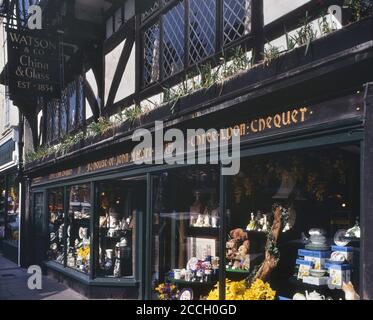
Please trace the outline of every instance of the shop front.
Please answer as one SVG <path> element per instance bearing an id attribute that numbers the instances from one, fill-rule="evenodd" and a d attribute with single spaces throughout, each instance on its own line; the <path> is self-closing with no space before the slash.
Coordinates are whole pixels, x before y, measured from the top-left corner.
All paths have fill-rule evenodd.
<path id="1" fill-rule="evenodd" d="M 269 108 L 265 111 L 252 110 L 228 122 L 223 117 L 212 120 L 220 135 L 228 140 L 234 135 L 241 136 L 240 172 L 234 176 L 223 176 L 221 165 L 135 165 L 131 151 L 117 153 L 105 158 L 95 157 L 94 161 L 32 178 L 32 220 L 35 243 L 34 252 L 49 272 L 69 283 L 73 287 L 95 297 L 115 297 L 141 299 L 242 299 L 250 300 L 264 296 L 268 299 L 303 297 L 308 292 L 318 298 L 345 299 L 345 292 L 355 291 L 365 298 L 369 297 L 367 272 L 363 267 L 369 248 L 365 244 L 365 204 L 369 197 L 364 189 L 367 152 L 365 120 L 368 114 L 368 86 L 365 91 L 310 105 Z M 206 143 L 210 138 L 195 136 L 194 142 Z M 206 131 L 211 120 L 206 118 Z"/>
<path id="2" fill-rule="evenodd" d="M 17 166 L 14 160 L 14 155 L 16 148 L 16 143 L 14 139 L 9 139 L 0 146 L 0 248 L 3 254 L 10 259 L 18 263 L 19 233 L 19 184 L 17 180 Z"/>

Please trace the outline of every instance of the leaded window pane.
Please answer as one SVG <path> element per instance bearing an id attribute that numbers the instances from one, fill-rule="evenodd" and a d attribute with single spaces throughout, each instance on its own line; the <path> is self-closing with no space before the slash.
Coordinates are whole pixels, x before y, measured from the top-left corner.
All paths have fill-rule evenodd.
<path id="1" fill-rule="evenodd" d="M 75 81 L 68 86 L 68 91 L 69 111 L 69 123 L 70 127 L 72 130 L 76 128 L 77 112 L 77 97 L 76 86 Z"/>
<path id="2" fill-rule="evenodd" d="M 189 24 L 190 22 L 189 31 L 189 44 L 190 48 L 189 53 L 189 60 L 191 64 L 196 63 L 214 54 L 215 53 L 216 33 L 216 0 L 191 0 L 190 3 Z"/>
<path id="3" fill-rule="evenodd" d="M 243 36 L 251 33 L 251 10 L 252 0 L 224 0 L 224 6 L 223 10 L 224 18 L 224 46 L 242 37 Z"/>
<path id="4" fill-rule="evenodd" d="M 159 62 L 160 40 L 160 33 L 159 24 L 157 23 L 150 27 L 145 31 L 143 36 L 144 46 L 144 56 L 143 83 L 145 86 L 159 80 Z"/>
<path id="5" fill-rule="evenodd" d="M 184 25 L 185 17 L 184 2 L 181 2 L 165 14 L 163 18 L 164 29 L 163 50 L 163 67 L 164 77 L 166 78 L 174 74 L 183 70 L 184 66 L 183 60 L 184 58 Z"/>

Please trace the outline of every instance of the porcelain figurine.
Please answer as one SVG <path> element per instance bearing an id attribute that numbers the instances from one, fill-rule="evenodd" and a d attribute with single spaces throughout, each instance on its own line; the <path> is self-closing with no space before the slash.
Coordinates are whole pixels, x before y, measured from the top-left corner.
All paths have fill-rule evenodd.
<path id="1" fill-rule="evenodd" d="M 208 213 L 204 215 L 204 222 L 203 227 L 210 228 L 211 226 L 210 220 L 210 216 Z"/>
<path id="2" fill-rule="evenodd" d="M 256 229 L 256 221 L 254 215 L 254 213 L 251 213 L 251 219 L 249 224 L 248 225 L 246 230 L 249 231 L 255 231 Z"/>
<path id="3" fill-rule="evenodd" d="M 201 214 L 199 214 L 197 220 L 195 224 L 195 227 L 203 227 L 204 225 L 205 220 L 203 215 Z"/>

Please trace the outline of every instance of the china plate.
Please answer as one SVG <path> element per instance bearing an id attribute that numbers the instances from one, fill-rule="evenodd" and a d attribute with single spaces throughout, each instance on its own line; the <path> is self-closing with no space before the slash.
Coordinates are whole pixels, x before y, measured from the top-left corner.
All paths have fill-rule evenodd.
<path id="1" fill-rule="evenodd" d="M 326 270 L 321 270 L 311 269 L 310 272 L 311 276 L 318 277 L 320 278 L 326 275 L 328 271 Z"/>
<path id="2" fill-rule="evenodd" d="M 347 230 L 343 229 L 341 229 L 337 231 L 334 237 L 334 241 L 337 246 L 343 247 L 347 246 L 349 242 L 345 237 Z"/>

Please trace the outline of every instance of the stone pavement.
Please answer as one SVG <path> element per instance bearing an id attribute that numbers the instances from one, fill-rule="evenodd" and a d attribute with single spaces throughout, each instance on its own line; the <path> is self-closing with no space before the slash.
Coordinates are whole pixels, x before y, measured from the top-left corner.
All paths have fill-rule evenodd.
<path id="1" fill-rule="evenodd" d="M 30 275 L 28 275 L 26 270 L 18 267 L 17 265 L 5 258 L 0 254 L 0 300 L 85 300 L 86 298 L 78 293 L 59 283 L 56 280 L 43 276 L 42 285 L 42 290 L 30 290 L 27 286 L 27 281 Z"/>

